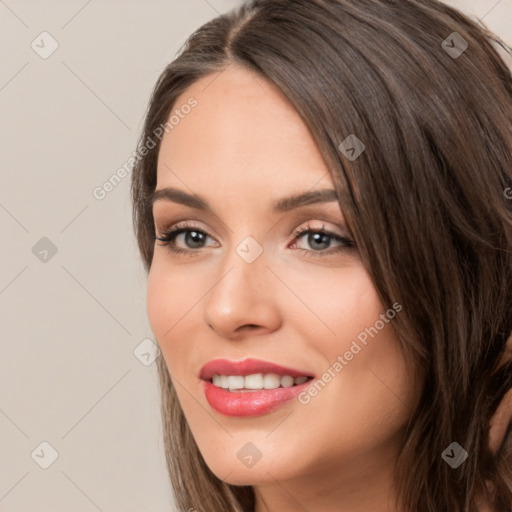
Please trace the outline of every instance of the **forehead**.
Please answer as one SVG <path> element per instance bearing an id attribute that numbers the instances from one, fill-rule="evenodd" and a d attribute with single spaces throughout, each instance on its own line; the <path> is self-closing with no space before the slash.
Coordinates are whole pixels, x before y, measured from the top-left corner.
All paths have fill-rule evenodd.
<path id="1" fill-rule="evenodd" d="M 179 121 L 164 135 L 159 152 L 157 174 L 157 188 L 169 186 L 184 186 L 201 195 L 217 194 L 244 196 L 245 200 L 255 199 L 262 194 L 268 195 L 270 189 L 273 196 L 314 188 L 317 183 L 320 189 L 333 184 L 322 157 L 307 127 L 286 97 L 274 84 L 251 71 L 237 67 L 232 64 L 222 72 L 205 76 L 193 84 L 177 98 L 170 115 L 179 113 Z M 191 100 L 195 100 L 195 107 L 179 110 Z"/>

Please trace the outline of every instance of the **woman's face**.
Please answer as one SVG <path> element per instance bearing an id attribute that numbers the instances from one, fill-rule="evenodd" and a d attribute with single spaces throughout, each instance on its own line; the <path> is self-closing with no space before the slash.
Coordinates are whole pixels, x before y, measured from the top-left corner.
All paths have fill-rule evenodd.
<path id="1" fill-rule="evenodd" d="M 411 368 L 406 365 L 389 318 L 402 314 L 398 303 L 386 313 L 357 251 L 344 240 L 352 238 L 337 200 L 310 202 L 273 212 L 274 203 L 284 198 L 334 188 L 327 168 L 305 124 L 277 88 L 259 76 L 231 65 L 223 72 L 200 79 L 179 97 L 174 107 L 173 127 L 164 135 L 159 153 L 156 191 L 170 188 L 202 198 L 210 209 L 175 199 L 178 195 L 160 192 L 152 205 L 157 237 L 176 225 L 189 228 L 166 245 L 157 240 L 148 280 L 147 306 L 150 325 L 162 351 L 187 422 L 207 464 L 216 476 L 235 485 L 283 485 L 300 493 L 316 482 L 331 487 L 333 481 L 365 480 L 368 496 L 382 489 L 400 444 L 400 430 L 410 415 L 414 398 Z M 227 374 L 213 385 L 199 378 L 205 363 L 220 359 L 239 362 L 251 358 L 288 368 L 284 371 L 250 365 L 244 368 L 213 368 L 211 373 Z M 289 389 L 291 368 L 300 375 L 317 377 L 297 387 L 300 391 Z M 235 389 L 285 384 L 285 390 L 231 391 L 218 388 L 223 383 Z M 316 235 L 307 229 L 335 234 Z M 241 375 L 263 375 L 240 380 Z M 306 232 L 293 235 L 299 227 Z M 339 134 L 341 142 L 349 134 Z M 277 372 L 277 378 L 264 375 Z"/>

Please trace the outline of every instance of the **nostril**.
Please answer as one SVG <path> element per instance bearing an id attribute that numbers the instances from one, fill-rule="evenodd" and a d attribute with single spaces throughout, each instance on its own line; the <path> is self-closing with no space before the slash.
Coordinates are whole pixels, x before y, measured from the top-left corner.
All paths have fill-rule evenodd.
<path id="1" fill-rule="evenodd" d="M 254 324 L 247 324 L 243 326 L 242 326 L 237 329 L 239 331 L 249 330 L 251 331 L 255 329 L 259 328 L 259 326 Z"/>

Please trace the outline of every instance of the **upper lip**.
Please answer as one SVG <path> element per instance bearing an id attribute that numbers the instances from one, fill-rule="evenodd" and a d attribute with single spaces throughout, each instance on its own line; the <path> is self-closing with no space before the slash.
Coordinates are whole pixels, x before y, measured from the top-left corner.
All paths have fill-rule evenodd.
<path id="1" fill-rule="evenodd" d="M 300 376 L 315 377 L 311 373 L 287 367 L 259 359 L 248 358 L 240 361 L 233 361 L 225 359 L 217 359 L 210 361 L 203 366 L 200 371 L 199 378 L 203 380 L 208 380 L 212 379 L 213 375 L 234 375 L 245 376 L 258 373 L 274 373 L 282 376 L 287 375 L 294 377 L 302 377 Z"/>

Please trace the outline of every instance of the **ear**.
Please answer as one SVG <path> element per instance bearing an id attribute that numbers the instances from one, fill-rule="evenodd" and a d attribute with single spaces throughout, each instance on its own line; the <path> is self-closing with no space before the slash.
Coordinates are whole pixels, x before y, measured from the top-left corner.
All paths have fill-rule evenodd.
<path id="1" fill-rule="evenodd" d="M 489 423 L 489 446 L 492 453 L 496 455 L 504 439 L 504 437 L 508 427 L 512 420 L 512 387 L 505 394 L 497 408 Z M 498 367 L 512 360 L 512 332 L 507 341 L 507 345 L 505 353 Z"/>

